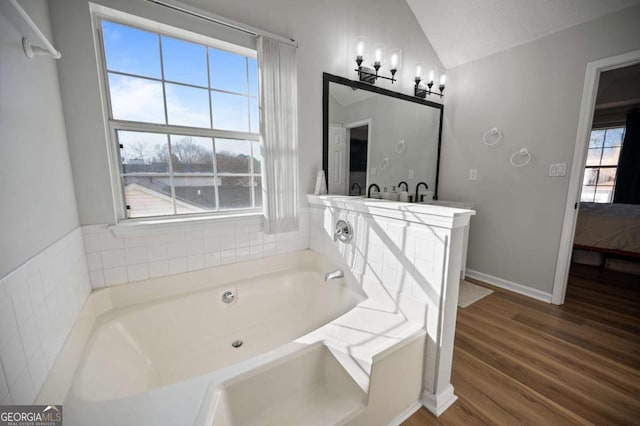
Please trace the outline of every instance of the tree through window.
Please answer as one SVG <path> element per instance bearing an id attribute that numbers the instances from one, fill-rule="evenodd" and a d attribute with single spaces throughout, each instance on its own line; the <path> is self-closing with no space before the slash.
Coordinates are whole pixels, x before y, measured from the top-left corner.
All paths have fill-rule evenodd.
<path id="1" fill-rule="evenodd" d="M 110 122 L 118 149 L 120 172 L 127 218 L 213 212 L 227 210 L 258 209 L 262 206 L 261 165 L 258 109 L 257 66 L 255 52 L 241 47 L 242 53 L 228 51 L 107 20 L 100 20 L 106 79 L 108 87 Z"/>

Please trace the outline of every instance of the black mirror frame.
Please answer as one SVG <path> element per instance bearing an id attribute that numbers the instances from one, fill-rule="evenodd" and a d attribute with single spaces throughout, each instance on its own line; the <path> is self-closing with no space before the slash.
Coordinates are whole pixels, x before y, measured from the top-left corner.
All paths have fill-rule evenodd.
<path id="1" fill-rule="evenodd" d="M 325 179 L 328 188 L 328 159 L 329 137 L 329 85 L 331 82 L 350 87 L 353 89 L 359 89 L 419 104 L 440 110 L 440 117 L 438 133 L 438 142 L 435 185 L 434 192 L 434 200 L 438 200 L 438 186 L 442 137 L 444 105 L 434 102 L 390 90 L 362 82 L 348 79 L 347 78 L 323 72 L 323 169 L 325 172 Z"/>

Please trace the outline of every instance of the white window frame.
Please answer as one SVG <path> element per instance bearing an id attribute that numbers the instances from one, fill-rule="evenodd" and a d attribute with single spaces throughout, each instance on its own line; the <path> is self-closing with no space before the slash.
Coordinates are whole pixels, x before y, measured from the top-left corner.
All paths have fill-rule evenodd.
<path id="1" fill-rule="evenodd" d="M 127 216 L 121 169 L 120 150 L 118 146 L 117 131 L 135 131 L 229 139 L 242 139 L 261 142 L 261 133 L 256 133 L 211 129 L 165 124 L 143 123 L 115 119 L 111 117 L 111 102 L 108 81 L 108 73 L 102 34 L 101 22 L 104 20 L 171 37 L 248 57 L 257 59 L 257 51 L 252 49 L 172 26 L 91 3 L 92 22 L 105 128 L 114 209 L 117 225 L 112 230 L 117 234 L 140 233 L 143 228 L 152 229 L 171 229 L 175 225 L 198 225 L 206 221 L 258 216 L 263 217 L 263 207 L 243 209 L 223 210 L 191 214 L 177 214 L 151 217 L 129 218 Z M 199 175 L 211 177 L 225 177 L 212 172 Z M 251 176 L 260 176 L 253 173 L 253 161 L 250 161 Z M 263 186 L 265 182 L 264 176 L 261 176 Z M 260 170 L 265 170 L 262 164 Z M 260 99 L 258 95 L 258 109 Z"/>
<path id="2" fill-rule="evenodd" d="M 580 197 L 582 200 L 582 194 L 585 188 L 586 187 L 594 187 L 594 200 L 589 202 L 601 204 L 612 204 L 615 193 L 617 182 L 620 157 L 621 157 L 621 152 L 620 153 L 618 158 L 618 162 L 615 166 L 611 165 L 588 166 L 585 161 L 584 172 L 585 176 L 589 169 L 616 169 L 616 177 L 612 187 L 611 201 L 607 202 L 601 202 L 595 201 L 595 194 L 597 191 L 598 187 L 604 187 L 607 185 L 598 185 L 596 180 L 596 185 L 585 185 L 584 182 L 581 184 Z M 593 127 L 590 131 L 589 135 L 591 135 L 594 131 L 603 130 L 605 131 L 605 139 L 606 137 L 606 131 L 613 129 L 623 129 L 623 133 L 622 142 L 620 146 L 621 151 L 624 143 L 624 137 L 626 133 L 626 124 L 619 125 L 608 125 Z M 603 139 L 603 146 L 599 148 L 601 157 L 605 148 Z M 588 150 L 593 148 L 587 148 Z"/>

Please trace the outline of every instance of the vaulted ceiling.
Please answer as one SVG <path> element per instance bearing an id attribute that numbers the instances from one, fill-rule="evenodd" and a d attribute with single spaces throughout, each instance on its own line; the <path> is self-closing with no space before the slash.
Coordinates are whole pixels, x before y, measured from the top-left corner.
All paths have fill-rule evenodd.
<path id="1" fill-rule="evenodd" d="M 501 51 L 538 39 L 547 35 L 600 17 L 640 3 L 640 0 L 407 0 L 420 25 L 446 68 L 452 68 Z"/>

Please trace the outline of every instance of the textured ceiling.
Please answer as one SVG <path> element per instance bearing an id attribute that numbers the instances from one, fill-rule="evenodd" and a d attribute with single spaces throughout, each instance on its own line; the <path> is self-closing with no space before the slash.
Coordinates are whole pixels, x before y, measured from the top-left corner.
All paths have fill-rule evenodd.
<path id="1" fill-rule="evenodd" d="M 640 0 L 407 0 L 420 25 L 446 68 L 455 67 L 512 47 L 538 39 L 544 36 L 600 17 L 639 3 Z"/>

